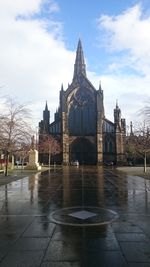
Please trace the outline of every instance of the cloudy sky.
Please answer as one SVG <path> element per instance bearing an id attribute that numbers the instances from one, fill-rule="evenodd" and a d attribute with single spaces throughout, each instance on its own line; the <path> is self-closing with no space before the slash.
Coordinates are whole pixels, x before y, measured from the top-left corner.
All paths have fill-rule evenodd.
<path id="1" fill-rule="evenodd" d="M 117 99 L 122 112 L 122 117 L 127 118 L 127 125 L 131 121 L 138 121 L 139 117 L 135 114 L 142 108 L 150 98 L 150 0 L 143 0 L 139 1 L 133 0 L 107 0 L 103 1 L 95 0 L 90 1 L 84 0 L 78 0 L 74 1 L 68 0 L 0 0 L 0 89 L 1 97 L 9 96 L 29 105 L 32 111 L 34 124 L 37 125 L 42 118 L 42 112 L 45 106 L 46 99 L 51 113 L 51 121 L 53 121 L 53 114 L 57 107 L 59 102 L 59 91 L 63 82 L 65 90 L 72 80 L 76 49 L 79 37 L 81 39 L 87 68 L 87 75 L 89 79 L 98 90 L 100 80 L 104 92 L 105 112 L 107 118 L 113 120 L 113 111 Z"/>

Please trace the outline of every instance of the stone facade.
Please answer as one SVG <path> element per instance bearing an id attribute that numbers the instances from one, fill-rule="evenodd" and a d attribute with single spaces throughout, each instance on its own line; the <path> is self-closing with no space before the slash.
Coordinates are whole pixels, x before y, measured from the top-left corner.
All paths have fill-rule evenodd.
<path id="1" fill-rule="evenodd" d="M 61 162 L 66 165 L 70 164 L 73 161 L 78 160 L 80 164 L 101 164 L 112 161 L 115 163 L 120 163 L 125 161 L 124 145 L 126 133 L 125 120 L 121 118 L 121 111 L 117 103 L 114 112 L 114 122 L 109 121 L 105 116 L 103 101 L 103 91 L 100 85 L 97 91 L 86 76 L 86 69 L 81 41 L 79 40 L 77 49 L 72 82 L 65 91 L 62 85 L 60 92 L 59 108 L 55 114 L 54 122 L 49 123 L 49 119 L 50 115 L 47 104 L 43 113 L 43 119 L 39 124 L 39 141 L 43 133 L 50 134 L 59 138 L 62 151 L 61 158 Z M 42 164 L 42 154 L 40 160 Z"/>

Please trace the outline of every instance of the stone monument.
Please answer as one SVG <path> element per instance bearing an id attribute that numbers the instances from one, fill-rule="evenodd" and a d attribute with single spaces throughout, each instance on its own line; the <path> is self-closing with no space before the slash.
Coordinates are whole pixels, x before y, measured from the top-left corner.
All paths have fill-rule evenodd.
<path id="1" fill-rule="evenodd" d="M 27 170 L 41 170 L 41 167 L 38 162 L 38 152 L 35 148 L 35 143 L 34 136 L 32 136 L 31 141 L 31 145 L 29 153 L 29 162 L 25 168 Z"/>

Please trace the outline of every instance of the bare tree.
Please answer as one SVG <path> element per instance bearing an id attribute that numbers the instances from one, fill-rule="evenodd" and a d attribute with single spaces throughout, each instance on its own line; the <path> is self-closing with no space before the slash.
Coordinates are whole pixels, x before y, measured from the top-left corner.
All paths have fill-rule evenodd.
<path id="1" fill-rule="evenodd" d="M 134 130 L 126 139 L 126 150 L 127 156 L 129 160 L 133 161 L 139 157 L 142 157 L 144 162 L 144 172 L 146 172 L 147 162 L 147 156 L 150 152 L 150 133 L 148 127 L 145 126 L 145 122 L 143 125 L 139 125 Z"/>
<path id="2" fill-rule="evenodd" d="M 22 144 L 27 144 L 31 138 L 31 128 L 28 120 L 30 116 L 29 115 L 29 111 L 25 106 L 25 105 L 20 104 L 11 99 L 7 99 L 4 108 L 1 112 L 0 119 L 0 149 L 4 152 L 5 156 L 5 176 L 7 176 L 8 168 L 8 164 L 9 154 L 11 154 L 21 149 Z"/>
<path id="3" fill-rule="evenodd" d="M 48 156 L 48 164 L 50 168 L 51 162 L 51 157 L 55 155 L 60 153 L 61 152 L 60 145 L 57 139 L 52 136 L 53 135 L 43 134 L 42 139 L 39 145 L 39 149 L 40 153 L 47 154 Z"/>
<path id="4" fill-rule="evenodd" d="M 31 147 L 31 144 L 28 142 L 29 143 L 25 142 L 27 143 L 22 143 L 17 151 L 15 151 L 15 156 L 21 164 L 22 166 L 22 170 L 23 168 L 23 167 L 25 163 L 26 160 L 27 162 L 29 155 L 29 151 Z"/>

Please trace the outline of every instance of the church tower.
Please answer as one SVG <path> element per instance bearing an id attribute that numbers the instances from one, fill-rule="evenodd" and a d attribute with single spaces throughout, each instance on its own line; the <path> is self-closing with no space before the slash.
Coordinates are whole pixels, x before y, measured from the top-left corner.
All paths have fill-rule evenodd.
<path id="1" fill-rule="evenodd" d="M 102 123 L 104 115 L 103 98 L 103 92 L 100 87 L 99 90 L 96 90 L 88 79 L 86 73 L 86 69 L 83 51 L 82 47 L 81 40 L 79 40 L 76 53 L 76 57 L 74 67 L 74 71 L 72 83 L 68 86 L 67 91 L 61 90 L 61 99 L 60 104 L 62 112 L 62 134 L 63 156 L 63 163 L 68 165 L 70 161 L 78 160 L 80 164 L 95 164 L 98 162 L 102 163 L 103 159 L 102 131 Z"/>
<path id="2" fill-rule="evenodd" d="M 44 138 L 50 134 L 50 110 L 49 112 L 47 102 L 46 100 L 45 108 L 43 112 L 43 121 L 42 119 L 39 123 L 39 148 L 41 147 L 44 140 Z M 42 154 L 40 150 L 42 149 L 39 149 L 39 162 L 42 163 L 44 162 L 44 158 L 45 158 L 44 154 Z"/>
<path id="3" fill-rule="evenodd" d="M 39 123 L 39 142 L 41 142 L 43 138 L 44 135 L 49 135 L 50 131 L 49 132 L 50 124 L 50 110 L 49 112 L 47 102 L 46 100 L 45 108 L 43 112 L 43 121 L 42 119 Z"/>
<path id="4" fill-rule="evenodd" d="M 119 107 L 117 102 L 116 101 L 116 106 L 114 110 L 114 122 L 115 126 L 116 146 L 116 162 L 120 163 L 125 161 L 125 153 L 124 155 L 125 147 L 125 141 L 126 131 L 125 120 L 123 119 L 121 119 L 121 109 Z"/>
<path id="5" fill-rule="evenodd" d="M 124 147 L 126 131 L 125 128 L 125 120 L 121 118 L 121 111 L 117 102 L 114 111 L 114 122 L 112 122 L 105 117 L 104 104 L 104 95 L 100 82 L 98 90 L 94 87 L 87 77 L 85 61 L 81 40 L 79 40 L 77 47 L 72 81 L 65 90 L 62 84 L 59 99 L 59 106 L 55 114 L 54 121 L 49 124 L 50 113 L 48 109 L 47 102 L 43 114 L 43 119 L 39 125 L 41 133 L 46 132 L 60 140 L 61 152 L 61 162 L 65 165 L 71 164 L 71 162 L 78 160 L 79 164 L 102 164 L 110 161 L 116 163 L 124 160 Z"/>
<path id="6" fill-rule="evenodd" d="M 49 112 L 47 102 L 46 100 L 45 110 L 43 112 L 43 123 L 44 129 L 43 129 L 45 133 L 47 133 L 48 135 L 49 131 L 50 117 L 50 110 Z"/>

